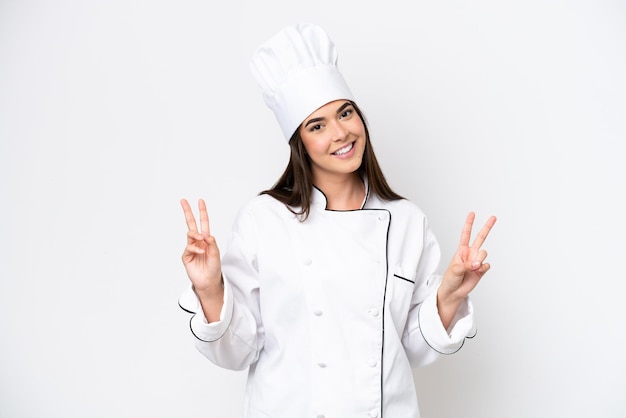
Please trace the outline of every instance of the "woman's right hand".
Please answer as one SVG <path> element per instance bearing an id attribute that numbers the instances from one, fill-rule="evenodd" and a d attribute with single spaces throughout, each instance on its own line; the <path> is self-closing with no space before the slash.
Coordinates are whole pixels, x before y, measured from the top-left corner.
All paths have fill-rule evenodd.
<path id="1" fill-rule="evenodd" d="M 221 293 L 222 285 L 222 279 L 220 255 L 215 238 L 210 235 L 209 220 L 205 202 L 201 198 L 198 202 L 200 221 L 200 230 L 198 230 L 195 218 L 190 205 L 186 199 L 182 199 L 181 203 L 185 216 L 188 229 L 187 236 L 187 244 L 182 256 L 182 261 L 185 267 L 187 274 L 193 285 L 194 291 L 199 295 L 204 294 Z"/>

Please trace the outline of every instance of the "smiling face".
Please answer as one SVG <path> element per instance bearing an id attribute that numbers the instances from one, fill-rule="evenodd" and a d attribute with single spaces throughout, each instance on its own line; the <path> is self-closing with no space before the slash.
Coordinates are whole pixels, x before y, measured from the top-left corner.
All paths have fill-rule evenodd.
<path id="1" fill-rule="evenodd" d="M 338 100 L 329 103 L 319 108 L 305 119 L 300 128 L 300 135 L 305 148 L 310 158 L 314 181 L 318 182 L 336 178 L 355 176 L 357 170 L 361 165 L 365 148 L 366 136 L 365 125 L 349 100 Z"/>

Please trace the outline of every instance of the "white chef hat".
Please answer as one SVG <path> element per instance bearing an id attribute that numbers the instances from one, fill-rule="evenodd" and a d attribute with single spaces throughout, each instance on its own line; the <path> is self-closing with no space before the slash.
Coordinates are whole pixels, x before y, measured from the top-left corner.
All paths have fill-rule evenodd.
<path id="1" fill-rule="evenodd" d="M 264 99 L 269 108 L 273 111 L 286 139 L 289 140 L 295 131 L 307 116 L 322 106 L 332 101 L 340 99 L 353 100 L 353 95 L 337 67 L 338 55 L 334 44 L 322 28 L 308 23 L 300 23 L 285 28 L 272 37 L 255 51 L 250 64 L 251 70 L 262 90 Z"/>

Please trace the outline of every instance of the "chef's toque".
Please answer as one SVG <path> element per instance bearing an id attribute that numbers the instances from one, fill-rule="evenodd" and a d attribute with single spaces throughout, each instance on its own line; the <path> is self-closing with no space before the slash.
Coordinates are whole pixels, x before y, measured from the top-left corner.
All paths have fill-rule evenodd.
<path id="1" fill-rule="evenodd" d="M 324 30 L 314 24 L 300 23 L 285 28 L 272 37 L 254 52 L 250 65 L 252 73 L 262 90 L 264 101 L 273 112 L 285 136 L 288 141 L 306 117 L 322 106 L 332 101 L 341 99 L 354 100 L 351 91 L 337 67 L 338 55 L 335 46 Z"/>

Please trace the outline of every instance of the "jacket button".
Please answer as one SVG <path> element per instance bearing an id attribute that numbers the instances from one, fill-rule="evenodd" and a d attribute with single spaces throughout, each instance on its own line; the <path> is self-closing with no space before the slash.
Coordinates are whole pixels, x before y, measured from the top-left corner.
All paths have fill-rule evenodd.
<path id="1" fill-rule="evenodd" d="M 378 218 L 379 220 L 383 221 L 387 219 L 387 214 L 385 213 L 381 214 L 380 214 Z"/>
<path id="2" fill-rule="evenodd" d="M 376 418 L 378 415 L 378 411 L 377 409 L 373 409 L 369 412 L 369 416 L 373 418 Z"/>
<path id="3" fill-rule="evenodd" d="M 311 265 L 312 264 L 312 260 L 309 258 L 307 258 L 303 260 L 303 264 L 307 266 Z"/>
<path id="4" fill-rule="evenodd" d="M 369 311 L 370 315 L 374 317 L 377 317 L 379 314 L 379 309 L 375 308 L 371 308 Z"/>
<path id="5" fill-rule="evenodd" d="M 314 310 L 313 313 L 315 316 L 321 316 L 323 315 L 323 311 L 318 309 L 319 310 Z"/>
<path id="6" fill-rule="evenodd" d="M 369 366 L 372 367 L 376 367 L 377 363 L 378 362 L 374 359 L 370 359 L 368 363 Z"/>
<path id="7" fill-rule="evenodd" d="M 326 364 L 322 362 L 320 362 L 319 364 L 318 362 L 318 367 L 321 368 L 326 368 Z"/>

